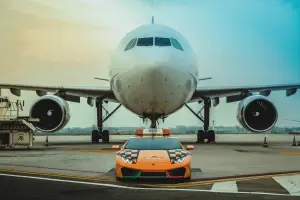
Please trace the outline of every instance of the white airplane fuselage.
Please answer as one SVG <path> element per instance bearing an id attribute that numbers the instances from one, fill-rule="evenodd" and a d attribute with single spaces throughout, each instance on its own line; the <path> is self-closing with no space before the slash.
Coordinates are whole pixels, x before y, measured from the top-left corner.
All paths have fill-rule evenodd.
<path id="1" fill-rule="evenodd" d="M 125 107 L 132 112 L 140 116 L 148 116 L 154 114 L 160 116 L 166 116 L 180 109 L 186 102 L 190 100 L 197 86 L 198 71 L 196 58 L 192 49 L 184 37 L 173 29 L 162 25 L 154 24 L 150 24 L 136 28 L 130 32 L 122 39 L 113 56 L 110 67 L 110 79 L 111 87 L 117 100 Z M 148 37 L 174 38 L 179 42 L 183 50 L 179 50 L 173 46 L 156 46 L 155 43 L 151 46 L 140 46 L 136 45 L 132 48 L 125 51 L 126 47 L 131 40 L 135 38 L 150 38 Z"/>

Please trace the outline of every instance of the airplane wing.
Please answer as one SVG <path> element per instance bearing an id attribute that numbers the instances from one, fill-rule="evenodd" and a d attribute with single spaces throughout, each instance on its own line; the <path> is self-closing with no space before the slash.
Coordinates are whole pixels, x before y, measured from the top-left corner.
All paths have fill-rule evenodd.
<path id="1" fill-rule="evenodd" d="M 108 101 L 111 101 L 116 102 L 115 96 L 114 95 L 110 87 L 75 87 L 53 86 L 32 85 L 12 84 L 1 84 L 0 82 L 0 89 L 9 89 L 12 94 L 17 96 L 21 96 L 21 91 L 24 90 L 31 91 L 35 91 L 38 96 L 42 96 L 47 94 L 49 92 L 54 93 L 61 94 L 66 97 L 66 101 L 80 102 L 80 97 L 93 98 L 102 98 Z"/>
<path id="2" fill-rule="evenodd" d="M 201 100 L 205 98 L 210 98 L 218 102 L 220 97 L 221 98 L 226 97 L 227 103 L 242 100 L 243 94 L 251 93 L 255 93 L 257 92 L 262 95 L 265 96 L 269 96 L 272 90 L 273 91 L 286 90 L 286 96 L 290 96 L 295 94 L 300 87 L 300 83 L 296 83 L 298 84 L 289 84 L 267 85 L 250 86 L 230 87 L 199 87 L 196 89 L 190 102 L 193 102 Z"/>

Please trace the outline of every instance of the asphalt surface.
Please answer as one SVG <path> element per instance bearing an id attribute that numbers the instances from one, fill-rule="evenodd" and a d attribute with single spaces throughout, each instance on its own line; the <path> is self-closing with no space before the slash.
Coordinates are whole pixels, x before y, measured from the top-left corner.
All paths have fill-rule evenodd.
<path id="1" fill-rule="evenodd" d="M 36 138 L 34 146 L 30 149 L 25 148 L 3 149 L 0 153 L 0 199 L 14 199 L 18 198 L 27 199 L 97 199 L 101 198 L 110 199 L 173 199 L 177 198 L 196 199 L 202 198 L 227 199 L 300 199 L 300 146 L 291 146 L 293 136 L 269 136 L 268 148 L 262 147 L 264 137 L 260 135 L 240 135 L 235 137 L 229 135 L 220 139 L 217 144 L 195 144 L 193 138 L 180 136 L 180 141 L 196 146 L 192 153 L 192 181 L 187 183 L 171 183 L 159 181 L 144 182 L 140 181 L 120 182 L 115 179 L 114 169 L 115 165 L 115 153 L 112 149 L 112 144 L 85 144 L 77 145 L 73 144 L 89 138 L 77 137 L 59 138 L 54 136 L 49 139 L 49 145 L 45 145 L 44 141 Z M 117 141 L 113 141 L 121 145 L 124 141 Z M 65 140 L 70 140 L 71 143 L 64 144 Z"/>
<path id="2" fill-rule="evenodd" d="M 130 200 L 134 199 L 153 200 L 162 199 L 166 200 L 181 199 L 187 199 L 191 200 L 196 199 L 214 199 L 218 200 L 241 199 L 261 200 L 265 199 L 272 200 L 283 200 L 287 199 L 292 200 L 299 200 L 299 196 L 282 196 L 255 194 L 249 194 L 235 193 L 231 194 L 223 193 L 214 193 L 202 191 L 174 191 L 154 190 L 156 191 L 145 189 L 141 190 L 131 189 L 116 188 L 97 185 L 89 185 L 85 183 L 80 183 L 60 182 L 49 180 L 42 180 L 27 178 L 3 176 L 0 176 L 0 183 L 1 189 L 0 195 L 1 199 L 28 199 L 35 200 L 33 199 L 54 200 L 80 200 L 87 199 L 91 200 L 96 199 L 107 199 L 111 200 L 118 199 Z"/>

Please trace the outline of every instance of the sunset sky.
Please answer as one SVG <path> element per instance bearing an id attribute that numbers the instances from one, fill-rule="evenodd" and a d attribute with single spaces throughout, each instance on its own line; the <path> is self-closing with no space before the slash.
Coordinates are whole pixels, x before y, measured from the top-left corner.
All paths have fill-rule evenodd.
<path id="1" fill-rule="evenodd" d="M 198 57 L 200 77 L 213 76 L 212 80 L 208 80 L 202 83 L 208 86 L 253 85 L 291 83 L 300 83 L 300 4 L 298 0 L 193 0 L 96 0 L 0 0 L 0 83 L 8 83 L 50 85 L 71 85 L 96 86 L 108 84 L 92 79 L 96 77 L 108 78 L 108 67 L 112 53 L 124 35 L 133 29 L 141 25 L 151 23 L 151 17 L 155 15 L 155 22 L 169 26 L 180 32 L 190 43 Z M 285 97 L 285 91 L 271 93 L 270 98 L 277 106 L 279 113 L 278 125 L 297 125 L 297 122 L 288 122 L 283 119 L 300 119 L 300 92 L 291 97 Z M 71 120 L 68 126 L 90 126 L 96 123 L 96 111 L 85 103 L 83 98 L 81 104 L 71 103 Z M 221 104 L 212 110 L 212 118 L 216 121 L 216 125 L 234 125 L 238 123 L 235 118 L 237 103 L 226 104 L 222 99 Z M 137 126 L 142 125 L 142 121 L 137 116 L 122 108 L 106 122 L 106 126 Z M 201 125 L 203 124 L 184 108 L 168 118 L 163 126 L 167 127 L 179 125 Z M 31 104 L 37 97 L 34 92 L 23 92 L 21 99 L 26 100 L 26 108 L 23 114 L 27 114 Z M 106 106 L 109 110 L 118 105 L 113 103 Z M 9 95 L 13 98 L 8 91 L 3 90 L 2 95 Z M 201 108 L 198 104 L 193 104 L 193 108 Z"/>

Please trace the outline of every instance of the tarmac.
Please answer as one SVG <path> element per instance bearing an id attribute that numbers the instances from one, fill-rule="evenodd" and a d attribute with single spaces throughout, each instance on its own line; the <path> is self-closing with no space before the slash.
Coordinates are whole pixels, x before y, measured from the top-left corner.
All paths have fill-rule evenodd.
<path id="1" fill-rule="evenodd" d="M 161 198 L 168 199 L 181 197 L 194 199 L 202 197 L 204 198 L 229 199 L 233 197 L 249 199 L 264 199 L 264 196 L 272 196 L 272 199 L 299 199 L 300 193 L 300 146 L 292 146 L 293 136 L 289 135 L 268 135 L 268 148 L 262 147 L 265 135 L 256 135 L 252 134 L 232 136 L 228 134 L 217 135 L 217 144 L 196 144 L 195 135 L 177 136 L 185 144 L 193 144 L 196 148 L 192 151 L 192 178 L 191 182 L 185 182 L 139 181 L 120 182 L 115 179 L 114 169 L 115 165 L 115 151 L 111 149 L 112 144 L 122 144 L 129 136 L 114 136 L 110 138 L 111 144 L 89 144 L 90 138 L 83 136 L 72 137 L 56 136 L 48 136 L 48 147 L 45 143 L 44 136 L 35 136 L 34 145 L 31 149 L 20 148 L 0 150 L 0 174 L 1 194 L 7 197 L 21 197 L 40 198 L 50 194 L 49 199 L 82 199 L 83 197 L 91 199 L 104 197 L 109 199 L 126 198 L 135 198 L 158 199 L 146 194 L 154 191 Z M 129 190 L 135 190 L 133 195 Z"/>

